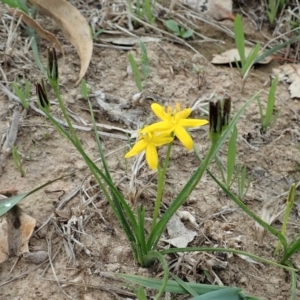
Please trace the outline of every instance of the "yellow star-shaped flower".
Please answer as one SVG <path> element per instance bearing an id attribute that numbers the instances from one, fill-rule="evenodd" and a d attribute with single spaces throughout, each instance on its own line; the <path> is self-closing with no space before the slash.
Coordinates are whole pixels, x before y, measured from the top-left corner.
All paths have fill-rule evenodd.
<path id="1" fill-rule="evenodd" d="M 128 158 L 136 155 L 143 151 L 145 151 L 146 155 L 146 160 L 148 164 L 151 169 L 156 170 L 158 166 L 158 157 L 157 150 L 156 148 L 165 144 L 170 144 L 173 140 L 169 132 L 167 133 L 158 134 L 150 132 L 143 134 L 142 135 L 142 132 L 138 141 L 128 153 L 126 153 L 125 158 Z"/>
<path id="2" fill-rule="evenodd" d="M 189 119 L 188 117 L 191 113 L 191 109 L 187 108 L 182 110 L 181 111 L 180 104 L 176 104 L 176 109 L 172 110 L 171 106 L 166 109 L 162 106 L 156 103 L 152 103 L 151 107 L 156 116 L 162 120 L 161 122 L 155 123 L 142 129 L 140 133 L 159 132 L 161 133 L 166 132 L 173 133 L 189 151 L 193 149 L 193 141 L 190 135 L 185 128 L 192 127 L 197 127 L 202 126 L 207 124 L 208 122 L 207 120 L 197 119 Z"/>

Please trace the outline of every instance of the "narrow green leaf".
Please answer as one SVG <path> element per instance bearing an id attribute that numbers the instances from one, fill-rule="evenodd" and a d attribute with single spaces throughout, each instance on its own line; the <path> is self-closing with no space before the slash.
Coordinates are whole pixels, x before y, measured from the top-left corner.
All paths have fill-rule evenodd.
<path id="1" fill-rule="evenodd" d="M 297 290 L 298 292 L 297 285 L 297 275 L 295 271 L 290 271 L 291 275 L 291 295 L 290 300 L 296 300 L 297 298 Z M 292 267 L 292 265 L 289 261 L 287 264 Z"/>
<path id="2" fill-rule="evenodd" d="M 140 76 L 139 72 L 138 67 L 134 58 L 133 58 L 132 54 L 129 54 L 128 56 L 129 60 L 134 76 L 136 84 L 140 92 L 143 90 Z"/>
<path id="3" fill-rule="evenodd" d="M 137 293 L 138 299 L 139 300 L 147 300 L 147 297 L 145 292 L 142 286 L 140 286 Z"/>
<path id="4" fill-rule="evenodd" d="M 158 290 L 160 289 L 162 284 L 162 280 L 160 279 L 149 278 L 136 275 L 122 274 L 118 274 L 119 277 L 126 279 L 126 280 L 139 285 L 153 289 Z M 217 286 L 213 285 L 203 284 L 187 282 L 186 284 L 190 287 L 199 295 L 205 294 L 214 291 L 220 290 L 227 289 L 227 287 Z M 165 291 L 168 292 L 182 294 L 188 294 L 188 293 L 185 288 L 182 287 L 179 283 L 174 280 L 168 280 L 166 285 L 165 287 Z M 236 291 L 241 291 L 241 289 L 237 288 L 232 288 L 238 290 Z"/>
<path id="5" fill-rule="evenodd" d="M 298 271 L 297 269 L 289 267 L 280 263 L 258 256 L 248 252 L 234 249 L 224 248 L 203 247 L 187 247 L 185 248 L 172 248 L 164 250 L 162 250 L 159 252 L 165 255 L 166 254 L 176 253 L 183 252 L 223 252 L 236 254 L 240 254 L 251 258 L 258 261 L 278 267 L 289 271 Z"/>
<path id="6" fill-rule="evenodd" d="M 152 9 L 151 1 L 149 0 L 144 0 L 143 3 L 143 10 L 146 16 L 148 22 L 151 24 L 154 22 L 155 18 L 153 14 Z"/>
<path id="7" fill-rule="evenodd" d="M 238 50 L 242 66 L 245 64 L 245 40 L 243 26 L 243 25 L 240 13 L 239 15 L 238 13 L 235 18 L 234 25 L 235 43 Z"/>
<path id="8" fill-rule="evenodd" d="M 192 287 L 187 284 L 187 282 L 185 282 L 178 277 L 179 276 L 173 275 L 172 277 L 174 278 L 177 283 L 181 286 L 191 295 L 195 297 L 196 296 L 198 296 L 198 294 Z"/>
<path id="9" fill-rule="evenodd" d="M 266 51 L 260 55 L 255 59 L 254 64 L 258 63 L 259 61 L 263 60 L 267 57 L 274 54 L 276 52 L 290 44 L 296 42 L 300 40 L 300 35 L 299 35 L 295 37 L 294 37 L 283 43 L 278 43 L 277 45 Z"/>
<path id="10" fill-rule="evenodd" d="M 279 80 L 277 75 L 276 77 L 272 82 L 269 92 L 268 96 L 268 100 L 267 104 L 266 113 L 262 127 L 263 127 L 263 130 L 267 130 L 266 129 L 269 125 L 273 114 L 276 97 L 275 96 L 277 85 Z"/>
<path id="11" fill-rule="evenodd" d="M 242 64 L 243 76 L 244 76 L 253 65 L 256 58 L 257 57 L 260 50 L 260 44 L 256 44 L 254 48 L 251 51 L 245 60 L 245 62 L 243 66 Z"/>
<path id="12" fill-rule="evenodd" d="M 142 55 L 140 60 L 142 65 L 142 68 L 145 79 L 149 76 L 150 72 L 149 64 L 148 59 L 147 49 L 144 43 L 140 40 L 139 43 L 140 47 L 142 51 Z"/>
<path id="13" fill-rule="evenodd" d="M 231 182 L 233 173 L 234 173 L 236 156 L 236 150 L 237 132 L 237 128 L 235 125 L 234 128 L 228 144 L 227 163 L 227 183 L 226 181 L 227 187 L 229 187 Z"/>
<path id="14" fill-rule="evenodd" d="M 282 259 L 280 261 L 281 264 L 285 264 L 287 261 L 292 255 L 300 250 L 300 237 L 298 234 L 297 239 L 296 239 L 290 244 L 287 251 L 283 255 Z"/>
<path id="15" fill-rule="evenodd" d="M 192 300 L 217 300 L 215 299 L 222 300 L 240 300 L 242 299 L 239 294 L 239 293 L 240 292 L 233 288 L 225 288 L 227 289 L 215 291 L 208 293 L 204 295 L 199 296 L 189 299 Z"/>

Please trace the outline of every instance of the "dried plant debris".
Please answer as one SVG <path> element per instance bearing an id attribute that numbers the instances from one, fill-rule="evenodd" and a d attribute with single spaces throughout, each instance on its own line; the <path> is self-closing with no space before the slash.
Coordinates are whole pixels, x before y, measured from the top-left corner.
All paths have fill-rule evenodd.
<path id="1" fill-rule="evenodd" d="M 18 106 L 16 106 L 13 112 L 12 120 L 9 129 L 5 135 L 5 140 L 2 146 L 1 152 L 0 155 L 0 177 L 3 172 L 4 165 L 7 158 L 12 152 L 12 148 L 14 145 L 17 138 L 17 136 L 19 125 L 19 115 L 20 115 Z"/>
<path id="2" fill-rule="evenodd" d="M 4 215 L 0 219 L 0 263 L 4 262 L 8 257 L 13 256 L 18 256 L 25 253 L 29 252 L 28 242 L 33 232 L 36 222 L 37 221 L 25 213 L 16 205 Z"/>
<path id="3" fill-rule="evenodd" d="M 94 93 L 97 107 L 100 111 L 109 121 L 113 122 L 117 122 L 125 125 L 131 128 L 136 129 L 140 128 L 141 123 L 148 122 L 146 116 L 150 110 L 146 111 L 145 106 L 149 107 L 149 105 L 144 105 L 148 102 L 156 101 L 161 103 L 165 101 L 164 100 L 154 95 L 150 95 L 146 93 L 139 93 L 133 96 L 131 100 L 124 100 L 118 97 L 110 95 L 99 90 Z"/>
<path id="4" fill-rule="evenodd" d="M 210 61 L 214 64 L 227 64 L 231 63 L 240 62 L 240 56 L 238 50 L 235 48 L 222 52 L 224 53 L 218 54 L 214 54 L 212 60 Z M 271 62 L 273 58 L 272 56 L 268 56 L 262 60 L 261 60 L 257 63 L 262 64 L 267 64 Z M 253 48 L 247 47 L 245 49 L 245 55 L 246 57 L 251 53 L 252 49 Z"/>
<path id="5" fill-rule="evenodd" d="M 48 40 L 51 44 L 51 45 L 56 47 L 61 53 L 64 53 L 63 49 L 55 35 L 54 35 L 50 32 L 46 30 L 38 23 L 33 19 L 25 13 L 21 11 L 17 10 L 11 10 L 14 14 L 15 12 L 17 16 L 21 17 L 23 22 L 31 28 L 42 38 Z"/>
<path id="6" fill-rule="evenodd" d="M 64 35 L 73 45 L 75 47 L 80 58 L 81 69 L 78 78 L 75 85 L 78 85 L 81 80 L 85 74 L 87 70 L 92 56 L 93 48 L 93 43 L 89 25 L 87 21 L 75 7 L 66 1 L 62 0 L 30 0 L 31 4 L 32 4 L 38 8 L 38 10 L 54 19 L 57 23 L 61 29 Z"/>
<path id="7" fill-rule="evenodd" d="M 234 17 L 232 13 L 232 0 L 180 0 L 183 4 L 188 6 L 195 11 L 198 12 L 204 13 L 208 15 L 216 20 L 222 20 L 227 19 L 234 20 Z"/>
<path id="8" fill-rule="evenodd" d="M 278 76 L 279 80 L 284 81 L 290 83 L 289 89 L 291 96 L 291 98 L 300 98 L 300 64 L 286 64 L 273 69 L 272 72 L 274 76 Z"/>
<path id="9" fill-rule="evenodd" d="M 168 223 L 167 228 L 170 239 L 163 240 L 166 242 L 176 247 L 181 248 L 187 247 L 188 243 L 192 241 L 197 234 L 195 231 L 189 230 L 188 230 L 177 215 L 174 215 L 170 220 Z"/>

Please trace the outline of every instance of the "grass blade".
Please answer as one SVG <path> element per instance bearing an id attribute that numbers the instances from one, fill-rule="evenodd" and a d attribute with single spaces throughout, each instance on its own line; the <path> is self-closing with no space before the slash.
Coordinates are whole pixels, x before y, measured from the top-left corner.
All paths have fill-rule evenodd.
<path id="1" fill-rule="evenodd" d="M 133 54 L 129 54 L 128 57 L 130 63 L 134 76 L 136 84 L 140 92 L 142 92 L 142 90 L 143 90 L 140 76 L 139 72 L 138 67 L 135 60 L 132 55 Z"/>
<path id="2" fill-rule="evenodd" d="M 217 300 L 215 299 L 222 300 L 240 300 L 242 299 L 239 294 L 239 293 L 240 292 L 233 288 L 227 288 L 227 289 L 215 291 L 211 292 L 207 294 L 195 297 L 189 300 Z"/>
<path id="3" fill-rule="evenodd" d="M 232 179 L 232 176 L 234 172 L 236 156 L 236 150 L 237 132 L 237 128 L 235 125 L 231 136 L 229 142 L 228 146 L 227 161 L 227 180 L 226 184 L 228 188 L 229 187 Z"/>
<path id="4" fill-rule="evenodd" d="M 274 109 L 275 101 L 275 95 L 278 82 L 279 80 L 277 75 L 276 77 L 272 82 L 268 96 L 268 100 L 267 105 L 266 112 L 262 126 L 263 128 L 263 130 L 264 132 L 269 125 L 270 124 Z"/>
<path id="5" fill-rule="evenodd" d="M 157 290 L 161 289 L 162 280 L 160 279 L 149 278 L 136 275 L 122 274 L 118 274 L 118 276 L 127 280 L 133 283 L 138 284 L 142 286 Z M 213 291 L 215 291 L 227 289 L 227 287 L 218 286 L 205 284 L 186 282 L 186 285 L 193 289 L 198 295 L 209 293 Z M 174 280 L 168 280 L 164 290 L 167 292 L 182 294 L 187 294 L 187 293 L 186 289 L 182 287 L 179 283 Z M 240 292 L 242 290 L 238 288 L 237 288 L 233 288 Z"/>
<path id="6" fill-rule="evenodd" d="M 235 18 L 234 24 L 235 42 L 236 46 L 238 50 L 241 62 L 242 67 L 245 63 L 246 58 L 245 57 L 245 40 L 243 26 L 242 20 L 240 15 L 238 13 Z"/>

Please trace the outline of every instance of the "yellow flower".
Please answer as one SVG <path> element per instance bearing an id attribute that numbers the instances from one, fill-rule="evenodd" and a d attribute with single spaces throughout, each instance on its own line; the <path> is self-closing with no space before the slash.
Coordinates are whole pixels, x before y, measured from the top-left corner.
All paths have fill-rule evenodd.
<path id="1" fill-rule="evenodd" d="M 146 160 L 148 164 L 151 169 L 156 170 L 158 165 L 158 157 L 157 150 L 156 148 L 165 144 L 172 143 L 173 139 L 168 131 L 168 133 L 157 134 L 152 132 L 148 132 L 145 134 L 141 134 L 141 135 L 138 141 L 128 153 L 126 153 L 125 158 L 128 158 L 132 156 L 136 155 L 145 150 L 146 156 Z"/>
<path id="2" fill-rule="evenodd" d="M 188 117 L 191 113 L 191 109 L 187 108 L 182 110 L 181 111 L 180 104 L 176 103 L 176 107 L 173 111 L 171 107 L 169 107 L 165 110 L 162 106 L 156 103 L 152 103 L 151 107 L 156 116 L 162 120 L 161 122 L 155 123 L 141 130 L 141 133 L 156 132 L 169 132 L 169 133 L 173 132 L 174 134 L 188 150 L 193 150 L 193 141 L 190 135 L 185 128 L 190 127 L 197 127 L 202 126 L 207 124 L 208 122 L 207 120 L 197 119 L 188 119 Z"/>

